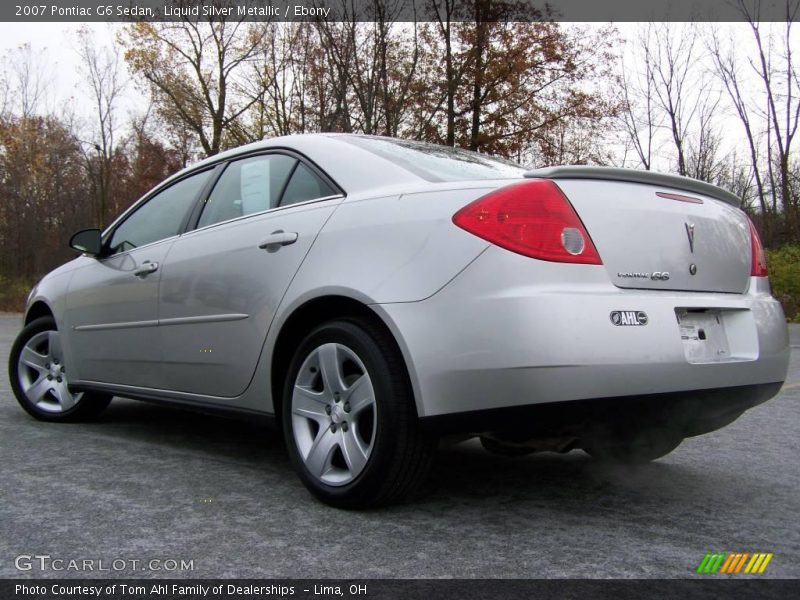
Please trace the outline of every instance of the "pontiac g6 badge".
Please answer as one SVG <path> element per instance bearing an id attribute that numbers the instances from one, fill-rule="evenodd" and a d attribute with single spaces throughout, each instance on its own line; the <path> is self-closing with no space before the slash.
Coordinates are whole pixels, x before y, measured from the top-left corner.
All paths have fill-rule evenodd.
<path id="1" fill-rule="evenodd" d="M 648 322 L 648 315 L 643 311 L 612 311 L 610 314 L 611 323 L 616 326 L 645 326 Z"/>
<path id="2" fill-rule="evenodd" d="M 666 281 L 670 279 L 670 273 L 666 271 L 656 271 L 651 273 L 637 272 L 617 272 L 617 278 L 634 279 L 650 279 L 654 281 Z"/>

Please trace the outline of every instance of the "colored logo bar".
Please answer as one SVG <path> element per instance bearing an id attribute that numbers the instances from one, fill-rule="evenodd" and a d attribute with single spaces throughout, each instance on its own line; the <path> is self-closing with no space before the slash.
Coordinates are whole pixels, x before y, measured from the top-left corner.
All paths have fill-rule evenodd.
<path id="1" fill-rule="evenodd" d="M 773 553 L 762 553 L 732 552 L 730 553 L 707 553 L 695 571 L 699 574 L 763 574 L 774 555 Z"/>

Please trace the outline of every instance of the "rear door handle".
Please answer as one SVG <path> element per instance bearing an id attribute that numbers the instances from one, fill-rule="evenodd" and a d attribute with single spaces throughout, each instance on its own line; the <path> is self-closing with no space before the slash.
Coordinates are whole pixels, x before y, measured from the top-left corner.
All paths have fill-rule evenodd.
<path id="1" fill-rule="evenodd" d="M 258 244 L 258 248 L 266 250 L 269 252 L 275 252 L 284 246 L 292 244 L 296 242 L 298 238 L 298 232 L 286 232 L 282 230 L 278 230 L 273 232 L 266 238 Z"/>
<path id="2" fill-rule="evenodd" d="M 143 278 L 152 273 L 158 270 L 159 266 L 158 262 L 145 261 L 142 266 L 137 269 L 133 272 L 134 276 L 141 278 Z"/>

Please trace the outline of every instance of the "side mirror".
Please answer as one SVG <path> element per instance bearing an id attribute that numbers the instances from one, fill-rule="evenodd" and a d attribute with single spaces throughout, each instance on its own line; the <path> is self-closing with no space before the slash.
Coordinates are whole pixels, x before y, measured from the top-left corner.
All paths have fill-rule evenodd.
<path id="1" fill-rule="evenodd" d="M 97 256 L 101 253 L 102 247 L 101 231 L 98 229 L 87 229 L 76 232 L 70 239 L 69 246 L 73 249 L 81 253 L 85 253 L 93 256 Z"/>

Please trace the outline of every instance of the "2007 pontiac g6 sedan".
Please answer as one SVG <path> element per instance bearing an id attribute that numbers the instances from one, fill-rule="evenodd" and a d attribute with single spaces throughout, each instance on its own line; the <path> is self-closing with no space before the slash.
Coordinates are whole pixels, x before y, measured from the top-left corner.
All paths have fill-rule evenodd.
<path id="1" fill-rule="evenodd" d="M 300 480 L 320 499 L 338 507 L 372 507 L 405 497 L 424 478 L 438 439 L 479 437 L 487 451 L 509 455 L 578 448 L 607 461 L 643 462 L 668 454 L 685 438 L 718 429 L 777 393 L 787 373 L 789 342 L 783 311 L 770 292 L 764 251 L 753 226 L 731 193 L 695 180 L 640 171 L 584 167 L 558 167 L 528 171 L 515 164 L 456 149 L 380 137 L 322 134 L 277 138 L 225 152 L 185 169 L 151 191 L 105 230 L 78 231 L 70 245 L 82 255 L 45 276 L 30 294 L 22 330 L 10 353 L 10 381 L 19 403 L 36 419 L 68 422 L 98 415 L 114 395 L 245 415 L 275 417 Z"/>

